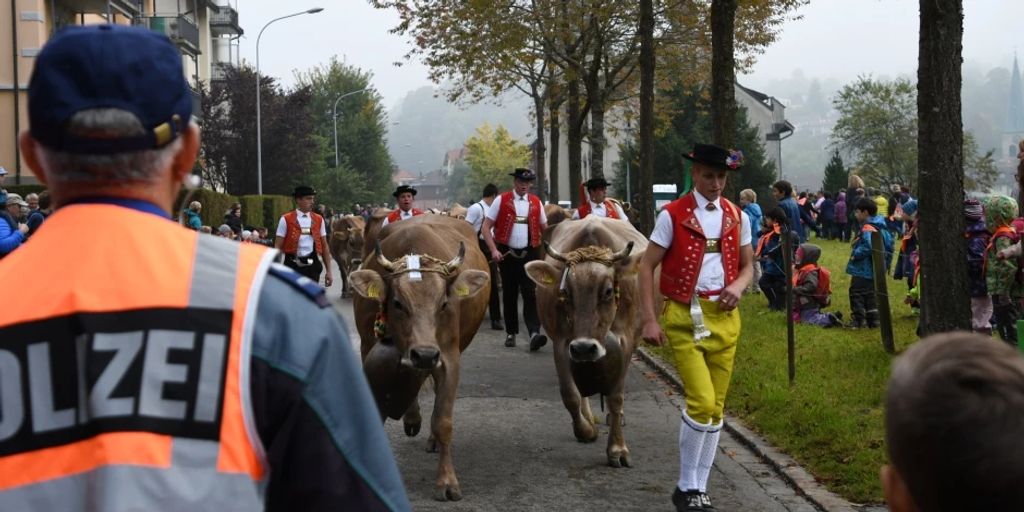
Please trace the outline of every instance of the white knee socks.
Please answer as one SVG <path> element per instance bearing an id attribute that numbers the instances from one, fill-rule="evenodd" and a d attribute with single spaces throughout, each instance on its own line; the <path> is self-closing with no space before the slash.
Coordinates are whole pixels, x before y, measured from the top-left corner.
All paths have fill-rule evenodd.
<path id="1" fill-rule="evenodd" d="M 680 460 L 680 474 L 677 486 L 681 491 L 702 490 L 702 483 L 705 488 L 709 472 L 702 472 L 701 465 L 704 459 L 704 447 L 710 437 L 710 430 L 714 430 L 714 437 L 713 446 L 717 448 L 718 432 L 711 424 L 705 425 L 697 422 L 688 416 L 684 408 L 681 421 L 679 438 Z M 709 470 L 714 454 L 714 447 L 708 463 Z M 703 474 L 703 481 L 699 478 Z"/>
<path id="2" fill-rule="evenodd" d="M 696 478 L 697 476 L 697 489 L 701 492 L 707 492 L 707 484 L 715 456 L 717 452 L 718 445 L 722 424 L 721 420 L 717 425 L 709 425 L 709 429 L 704 434 L 704 440 L 697 465 Z"/>

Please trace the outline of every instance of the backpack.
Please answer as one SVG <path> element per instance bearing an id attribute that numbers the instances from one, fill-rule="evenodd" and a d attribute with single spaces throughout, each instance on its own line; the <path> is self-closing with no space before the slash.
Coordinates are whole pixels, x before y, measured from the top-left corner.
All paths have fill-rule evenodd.
<path id="1" fill-rule="evenodd" d="M 819 266 L 818 268 L 819 274 L 818 285 L 813 297 L 819 304 L 822 308 L 830 306 L 831 301 L 832 288 L 831 285 L 831 275 L 829 270 L 824 267 Z"/>

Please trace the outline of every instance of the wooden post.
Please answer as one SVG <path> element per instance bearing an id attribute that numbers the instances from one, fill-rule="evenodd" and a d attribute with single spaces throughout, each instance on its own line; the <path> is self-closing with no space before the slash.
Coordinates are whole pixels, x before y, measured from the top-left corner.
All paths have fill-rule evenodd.
<path id="1" fill-rule="evenodd" d="M 785 307 L 784 311 L 787 323 L 788 378 L 791 385 L 795 382 L 795 340 L 793 312 L 793 256 L 791 234 L 792 233 L 788 228 L 782 230 L 781 237 L 781 245 L 786 283 L 785 290 Z"/>
<path id="2" fill-rule="evenodd" d="M 887 353 L 894 354 L 895 350 L 889 299 L 887 289 L 886 257 L 884 253 L 883 234 L 880 230 L 870 234 L 872 249 L 872 263 L 874 279 L 875 296 L 878 313 L 883 347 Z"/>

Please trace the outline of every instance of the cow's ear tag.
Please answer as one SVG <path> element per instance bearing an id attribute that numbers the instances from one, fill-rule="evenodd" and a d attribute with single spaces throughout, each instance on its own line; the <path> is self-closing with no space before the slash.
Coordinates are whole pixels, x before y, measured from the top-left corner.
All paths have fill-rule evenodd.
<path id="1" fill-rule="evenodd" d="M 455 292 L 458 297 L 467 297 L 469 294 L 469 287 L 465 284 L 460 284 L 455 287 Z"/>
<path id="2" fill-rule="evenodd" d="M 421 267 L 420 266 L 420 255 L 410 255 L 406 257 L 407 268 L 410 272 L 410 281 L 422 281 L 422 273 L 418 271 Z"/>
<path id="3" fill-rule="evenodd" d="M 554 283 L 554 279 L 549 275 L 545 274 L 541 281 L 545 284 L 550 285 Z"/>
<path id="4" fill-rule="evenodd" d="M 367 294 L 368 298 L 377 299 L 381 296 L 379 287 L 374 284 L 370 284 L 367 289 Z"/>

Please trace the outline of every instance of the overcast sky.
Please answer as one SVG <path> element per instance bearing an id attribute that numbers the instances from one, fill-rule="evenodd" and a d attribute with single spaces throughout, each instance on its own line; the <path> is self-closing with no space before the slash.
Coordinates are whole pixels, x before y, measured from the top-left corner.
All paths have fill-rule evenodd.
<path id="1" fill-rule="evenodd" d="M 232 0 L 237 6 L 245 35 L 241 42 L 242 58 L 254 62 L 256 38 L 264 24 L 273 18 L 315 7 L 325 7 L 321 13 L 277 21 L 265 31 L 260 46 L 260 70 L 291 85 L 295 68 L 303 70 L 328 61 L 332 55 L 372 73 L 375 78 L 373 84 L 383 96 L 387 107 L 392 108 L 411 90 L 429 84 L 426 67 L 414 62 L 406 62 L 400 67 L 394 66 L 409 48 L 402 37 L 388 33 L 398 19 L 393 12 L 373 9 L 365 0 Z M 766 50 L 749 76 L 741 76 L 740 80 L 754 88 L 774 78 L 786 78 L 799 68 L 809 77 L 833 77 L 845 82 L 859 75 L 891 76 L 916 73 L 918 18 L 918 0 L 814 0 L 800 10 L 803 19 L 790 22 L 784 28 L 780 40 Z M 1015 50 L 1024 50 L 1024 0 L 965 0 L 964 58 L 970 63 L 985 67 L 1010 66 Z"/>

